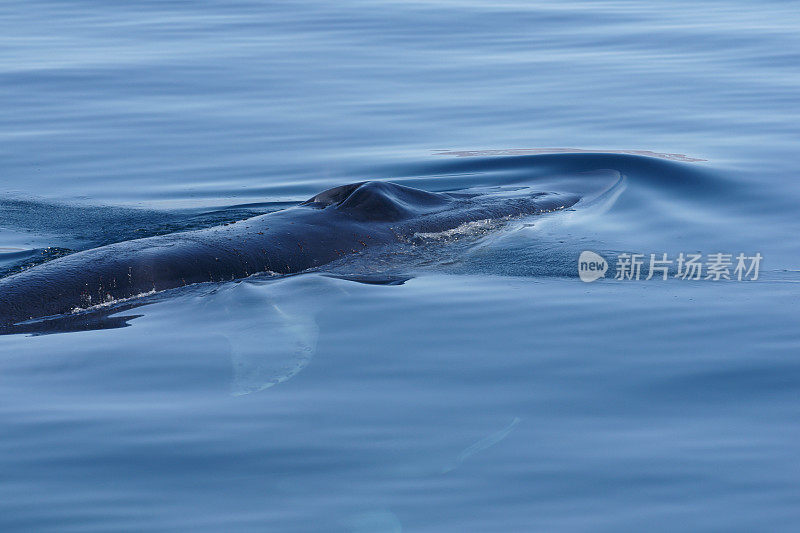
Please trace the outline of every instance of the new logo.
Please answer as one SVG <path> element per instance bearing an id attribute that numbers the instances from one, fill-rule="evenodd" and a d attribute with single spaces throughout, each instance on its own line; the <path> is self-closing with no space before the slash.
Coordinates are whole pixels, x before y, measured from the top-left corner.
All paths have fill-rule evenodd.
<path id="1" fill-rule="evenodd" d="M 605 276 L 605 274 L 608 269 L 608 263 L 603 257 L 596 253 L 591 251 L 583 251 L 580 255 L 578 261 L 578 273 L 581 280 L 585 282 L 591 282 Z"/>

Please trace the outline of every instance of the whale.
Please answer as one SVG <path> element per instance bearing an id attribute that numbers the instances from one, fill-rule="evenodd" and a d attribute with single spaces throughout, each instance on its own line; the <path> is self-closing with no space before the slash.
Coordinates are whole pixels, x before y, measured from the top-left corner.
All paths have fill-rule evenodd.
<path id="1" fill-rule="evenodd" d="M 409 240 L 420 234 L 433 234 L 456 229 L 465 224 L 486 220 L 499 221 L 563 210 L 576 204 L 581 198 L 574 194 L 535 191 L 527 187 L 473 189 L 445 192 L 432 192 L 385 181 L 361 181 L 328 189 L 293 207 L 218 226 L 124 241 L 66 255 L 0 279 L 0 328 L 34 320 L 73 313 L 105 304 L 133 299 L 146 295 L 194 284 L 231 281 L 263 273 L 287 275 L 320 268 L 342 257 Z"/>

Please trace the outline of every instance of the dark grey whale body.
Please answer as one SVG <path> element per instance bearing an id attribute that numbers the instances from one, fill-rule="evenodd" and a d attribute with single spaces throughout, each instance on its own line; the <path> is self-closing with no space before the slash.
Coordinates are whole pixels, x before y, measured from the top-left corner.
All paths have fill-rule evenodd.
<path id="1" fill-rule="evenodd" d="M 261 272 L 290 274 L 325 265 L 344 255 L 356 253 L 370 247 L 389 244 L 413 237 L 417 233 L 431 233 L 445 231 L 473 221 L 538 214 L 571 207 L 579 200 L 576 196 L 515 191 L 511 194 L 494 192 L 433 193 L 385 182 L 369 181 L 337 187 L 323 192 L 295 207 L 222 226 L 127 241 L 79 252 L 39 265 L 0 280 L 0 326 L 7 326 L 30 319 L 62 314 L 108 302 L 197 283 L 233 280 Z"/>

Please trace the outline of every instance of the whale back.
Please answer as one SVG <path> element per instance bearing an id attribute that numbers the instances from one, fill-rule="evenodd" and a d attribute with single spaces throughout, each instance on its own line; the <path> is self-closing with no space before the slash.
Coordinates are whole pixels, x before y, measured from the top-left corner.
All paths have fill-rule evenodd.
<path id="1" fill-rule="evenodd" d="M 368 181 L 338 187 L 324 191 L 300 205 L 322 209 L 332 208 L 361 221 L 382 221 L 393 222 L 441 210 L 454 201 L 452 196 L 441 193 L 433 193 L 388 182 Z"/>
<path id="2" fill-rule="evenodd" d="M 239 279 L 261 272 L 285 274 L 297 273 L 333 262 L 345 254 L 360 252 L 363 247 L 384 245 L 412 239 L 421 234 L 432 234 L 449 231 L 467 223 L 546 213 L 570 207 L 580 200 L 576 195 L 536 192 L 527 187 L 492 187 L 447 193 L 433 193 L 381 181 L 367 181 L 341 186 L 322 192 L 295 208 L 265 214 L 232 224 L 120 242 L 71 254 L 0 279 L 0 335 L 4 328 L 25 320 L 69 313 L 73 311 L 191 284 Z"/>

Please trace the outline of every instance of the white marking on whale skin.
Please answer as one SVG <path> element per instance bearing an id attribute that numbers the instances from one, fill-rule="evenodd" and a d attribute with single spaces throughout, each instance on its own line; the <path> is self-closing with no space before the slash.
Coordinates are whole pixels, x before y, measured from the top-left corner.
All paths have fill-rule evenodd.
<path id="1" fill-rule="evenodd" d="M 100 303 L 86 307 L 75 307 L 70 310 L 69 314 L 75 314 L 84 313 L 110 307 L 136 299 L 145 298 L 145 297 L 154 295 L 159 292 L 155 290 L 151 290 L 146 292 L 142 292 L 126 298 L 108 299 Z"/>
<path id="2" fill-rule="evenodd" d="M 502 429 L 487 436 L 479 440 L 462 451 L 451 464 L 442 469 L 441 473 L 446 474 L 456 469 L 467 459 L 472 456 L 497 444 L 506 438 L 513 430 L 522 419 L 518 417 L 514 417 L 510 424 Z"/>
<path id="3" fill-rule="evenodd" d="M 503 222 L 499 220 L 485 219 L 476 221 L 466 222 L 454 228 L 438 232 L 418 232 L 413 235 L 412 239 L 421 239 L 433 241 L 441 241 L 454 240 L 463 237 L 480 236 L 484 235 L 496 228 Z"/>

